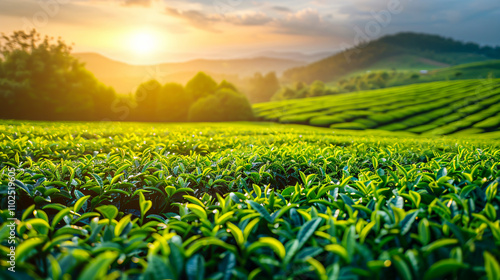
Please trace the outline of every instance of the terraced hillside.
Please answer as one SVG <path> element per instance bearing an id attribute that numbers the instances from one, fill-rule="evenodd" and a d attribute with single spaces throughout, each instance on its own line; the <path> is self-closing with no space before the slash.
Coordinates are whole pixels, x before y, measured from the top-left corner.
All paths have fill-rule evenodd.
<path id="1" fill-rule="evenodd" d="M 476 80 L 446 81 L 410 85 L 369 91 L 357 92 L 339 95 L 281 101 L 257 104 L 254 107 L 255 114 L 262 120 L 284 123 L 296 123 L 316 126 L 358 130 L 373 129 L 392 131 L 404 131 L 426 135 L 469 134 L 483 133 L 482 137 L 500 138 L 500 79 Z"/>

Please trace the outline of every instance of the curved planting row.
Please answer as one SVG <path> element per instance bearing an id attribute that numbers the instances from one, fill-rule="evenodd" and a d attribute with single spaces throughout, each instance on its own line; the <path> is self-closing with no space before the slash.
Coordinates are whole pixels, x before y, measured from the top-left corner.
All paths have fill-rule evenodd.
<path id="1" fill-rule="evenodd" d="M 460 81 L 446 81 L 412 85 L 346 94 L 258 104 L 254 106 L 256 115 L 263 120 L 278 121 L 284 123 L 296 123 L 333 128 L 362 130 L 367 129 L 376 129 L 392 131 L 407 131 L 415 133 L 440 134 L 450 134 L 459 132 L 463 134 L 497 131 L 500 126 L 494 119 L 484 124 L 478 124 L 493 116 L 489 113 L 496 113 L 494 109 L 500 100 L 500 93 L 499 80 L 464 80 Z M 486 109 L 488 113 L 478 113 Z"/>

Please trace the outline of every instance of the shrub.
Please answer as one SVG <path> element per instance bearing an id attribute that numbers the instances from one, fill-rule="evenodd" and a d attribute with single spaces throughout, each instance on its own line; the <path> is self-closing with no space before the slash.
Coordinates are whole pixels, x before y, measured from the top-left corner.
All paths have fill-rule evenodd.
<path id="1" fill-rule="evenodd" d="M 256 73 L 253 77 L 249 79 L 250 87 L 248 95 L 252 103 L 266 102 L 271 100 L 274 94 L 276 94 L 280 87 L 279 81 L 277 77 L 275 72 L 270 72 L 264 76 L 260 73 Z"/>
<path id="2" fill-rule="evenodd" d="M 185 90 L 194 100 L 198 100 L 200 98 L 205 97 L 214 93 L 217 89 L 217 83 L 209 76 L 203 72 L 199 72 L 196 76 L 191 79 L 186 85 Z"/>
<path id="3" fill-rule="evenodd" d="M 132 117 L 134 121 L 157 121 L 156 110 L 159 103 L 159 98 L 162 91 L 162 85 L 156 80 L 151 80 L 141 84 L 136 91 L 135 96 L 135 101 L 137 105 L 133 113 Z"/>
<path id="4" fill-rule="evenodd" d="M 345 121 L 345 120 L 342 116 L 338 115 L 327 115 L 325 116 L 320 116 L 312 118 L 309 122 L 309 124 L 317 126 L 326 126 L 337 123 L 341 123 Z"/>
<path id="5" fill-rule="evenodd" d="M 334 124 L 329 127 L 333 128 L 344 129 L 359 130 L 363 130 L 367 128 L 363 125 L 364 124 L 353 122 L 349 122 L 351 123 L 344 123 Z"/>
<path id="6" fill-rule="evenodd" d="M 157 114 L 160 121 L 178 122 L 187 121 L 189 109 L 192 103 L 192 99 L 190 95 L 187 94 L 182 85 L 175 83 L 167 83 L 162 87 L 160 97 L 159 95 Z"/>
<path id="7" fill-rule="evenodd" d="M 408 126 L 402 123 L 393 123 L 391 124 L 386 125 L 379 127 L 378 128 L 378 129 L 390 131 L 394 131 L 403 130 L 407 128 Z"/>
<path id="8" fill-rule="evenodd" d="M 289 87 L 283 87 L 277 92 L 275 93 L 271 99 L 271 100 L 276 101 L 289 99 L 293 99 L 298 98 L 297 91 Z"/>
<path id="9" fill-rule="evenodd" d="M 193 122 L 200 121 L 214 122 L 219 121 L 247 121 L 253 119 L 253 112 L 249 102 L 245 96 L 230 89 L 226 88 L 218 91 L 214 94 L 197 100 L 189 109 L 188 120 Z"/>
<path id="10" fill-rule="evenodd" d="M 500 125 L 500 114 L 497 115 L 493 117 L 491 117 L 480 122 L 475 124 L 474 127 L 481 128 L 489 129 L 492 128 L 498 128 Z"/>
<path id="11" fill-rule="evenodd" d="M 363 125 L 367 128 L 373 128 L 377 126 L 377 123 L 371 120 L 367 119 L 357 119 L 352 122 L 354 122 L 359 123 Z"/>
<path id="12" fill-rule="evenodd" d="M 309 120 L 314 117 L 320 116 L 323 114 L 319 112 L 314 112 L 312 113 L 307 113 L 295 115 L 289 115 L 279 118 L 279 121 L 282 123 L 307 123 L 308 121 Z"/>
<path id="13" fill-rule="evenodd" d="M 428 125 L 423 125 L 411 128 L 407 130 L 407 131 L 415 133 L 421 133 L 437 128 L 438 126 L 434 124 L 426 124 Z"/>
<path id="14" fill-rule="evenodd" d="M 217 86 L 216 90 L 227 89 L 228 89 L 232 90 L 236 92 L 238 91 L 236 87 L 231 83 L 225 80 L 224 80 Z"/>

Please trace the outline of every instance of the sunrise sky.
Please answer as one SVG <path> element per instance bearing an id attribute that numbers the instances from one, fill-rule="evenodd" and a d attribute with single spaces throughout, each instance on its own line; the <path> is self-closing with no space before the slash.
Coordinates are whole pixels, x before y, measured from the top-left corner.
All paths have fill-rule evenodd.
<path id="1" fill-rule="evenodd" d="M 9 33 L 15 30 L 36 28 L 40 33 L 63 38 L 67 43 L 75 43 L 75 52 L 96 52 L 118 60 L 134 64 L 146 64 L 170 61 L 180 61 L 197 58 L 232 58 L 246 56 L 266 51 L 294 51 L 309 53 L 339 50 L 353 44 L 361 37 L 372 38 L 401 31 L 412 31 L 438 34 L 465 41 L 473 41 L 481 44 L 500 45 L 500 0 L 446 0 L 442 1 L 428 0 L 386 0 L 382 1 L 354 0 L 347 1 L 307 0 L 279 0 L 275 1 L 247 0 L 24 0 L 0 0 L 0 32 Z"/>

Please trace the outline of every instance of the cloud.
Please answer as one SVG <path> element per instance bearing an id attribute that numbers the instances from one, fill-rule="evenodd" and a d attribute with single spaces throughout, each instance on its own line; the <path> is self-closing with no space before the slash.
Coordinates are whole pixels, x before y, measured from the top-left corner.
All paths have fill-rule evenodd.
<path id="1" fill-rule="evenodd" d="M 205 14 L 196 10 L 190 10 L 182 11 L 172 8 L 166 8 L 166 14 L 183 20 L 191 25 L 192 27 L 211 32 L 219 33 L 223 31 L 215 27 L 217 23 L 226 23 L 239 26 L 255 26 L 264 25 L 272 21 L 272 18 L 261 12 L 251 12 L 238 15 L 236 14 Z"/>
<path id="2" fill-rule="evenodd" d="M 167 15 L 182 19 L 188 23 L 193 27 L 207 31 L 218 33 L 222 31 L 215 28 L 214 25 L 216 22 L 220 21 L 218 16 L 214 16 L 206 15 L 201 12 L 194 10 L 181 11 L 177 9 L 171 8 L 166 8 L 166 13 Z"/>
<path id="3" fill-rule="evenodd" d="M 123 5 L 128 6 L 142 6 L 147 7 L 151 6 L 152 0 L 124 0 L 123 3 Z"/>
<path id="4" fill-rule="evenodd" d="M 340 31 L 339 28 L 342 24 L 333 22 L 327 15 L 321 15 L 316 9 L 308 8 L 296 12 L 287 14 L 286 17 L 275 20 L 273 23 L 278 32 L 288 34 L 311 36 L 325 36 L 336 35 Z"/>
<path id="5" fill-rule="evenodd" d="M 330 14 L 326 15 L 322 15 L 315 9 L 309 8 L 293 12 L 287 12 L 285 16 L 273 17 L 263 12 L 241 12 L 238 14 L 234 13 L 222 14 L 205 14 L 200 11 L 194 10 L 181 11 L 173 8 L 167 8 L 167 14 L 181 19 L 190 24 L 192 27 L 211 32 L 222 32 L 218 25 L 223 23 L 235 26 L 268 26 L 270 31 L 275 33 L 308 36 L 331 36 L 339 33 L 342 26 L 340 23 L 333 21 Z"/>
<path id="6" fill-rule="evenodd" d="M 404 10 L 398 14 L 392 14 L 389 25 L 383 27 L 376 37 L 403 31 L 410 31 L 439 34 L 461 40 L 489 44 L 500 44 L 500 38 L 497 29 L 491 27 L 500 26 L 500 0 L 443 0 L 439 1 L 427 0 L 414 1 L 406 0 L 389 0 L 385 1 L 361 0 L 341 1 L 319 0 L 132 0 L 74 0 L 49 9 L 56 10 L 48 19 L 47 30 L 52 25 L 64 24 L 68 26 L 99 30 L 103 30 L 103 25 L 131 26 L 144 24 L 160 27 L 169 26 L 169 33 L 176 32 L 187 38 L 193 28 L 213 33 L 212 40 L 218 42 L 223 41 L 228 34 L 236 35 L 235 41 L 244 41 L 250 37 L 259 35 L 264 40 L 274 37 L 278 45 L 295 47 L 299 42 L 308 48 L 325 48 L 320 44 L 327 44 L 341 40 L 350 42 L 356 34 L 355 27 L 364 30 L 368 23 L 374 20 L 374 13 L 387 9 L 388 2 L 400 2 Z M 24 0 L 0 0 L 0 30 L 5 31 L 23 28 L 23 22 L 25 18 L 33 22 L 35 16 L 46 12 L 43 7 L 56 1 Z M 217 3 L 225 3 L 226 10 L 219 9 Z M 37 21 L 43 21 L 42 17 L 36 17 Z M 255 45 L 268 43 L 258 41 Z M 109 19 L 117 19 L 112 24 Z M 205 40 L 202 35 L 199 40 Z M 199 32 L 191 35 L 198 36 Z"/>
<path id="7" fill-rule="evenodd" d="M 262 12 L 250 12 L 240 15 L 228 15 L 222 16 L 221 22 L 222 21 L 224 21 L 233 24 L 237 25 L 248 26 L 265 25 L 270 22 L 274 19 Z"/>
<path id="8" fill-rule="evenodd" d="M 280 12 L 291 12 L 293 11 L 289 8 L 284 6 L 274 6 L 270 9 Z"/>

